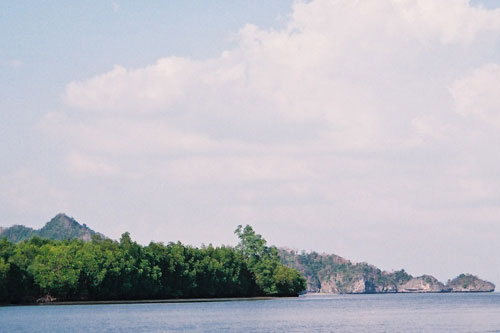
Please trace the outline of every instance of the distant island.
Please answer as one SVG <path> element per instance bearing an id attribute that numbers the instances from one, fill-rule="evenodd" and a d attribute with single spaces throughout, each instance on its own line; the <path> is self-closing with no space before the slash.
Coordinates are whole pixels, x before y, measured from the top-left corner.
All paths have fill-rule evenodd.
<path id="1" fill-rule="evenodd" d="M 425 275 L 414 277 L 403 269 L 392 272 L 385 272 L 372 265 L 365 263 L 354 263 L 338 255 L 299 252 L 283 248 L 279 250 L 279 255 L 284 265 L 294 268 L 301 272 L 307 280 L 307 292 L 314 293 L 357 294 L 392 293 L 431 293 L 454 292 L 492 292 L 496 289 L 494 284 L 480 279 L 476 276 L 469 274 L 462 274 L 444 284 L 431 275 Z"/>
<path id="2" fill-rule="evenodd" d="M 226 246 L 216 247 L 210 245 L 199 248 L 171 242 L 167 244 L 151 242 L 148 246 L 142 246 L 133 241 L 128 233 L 124 233 L 119 241 L 114 241 L 95 231 L 64 214 L 58 214 L 42 228 L 38 230 L 19 225 L 0 229 L 0 303 L 39 303 L 57 301 L 163 299 L 178 298 L 205 298 L 271 296 L 296 296 L 302 292 L 348 294 L 392 293 L 465 292 L 493 292 L 495 285 L 470 274 L 462 274 L 444 284 L 428 274 L 414 278 L 404 270 L 386 272 L 366 263 L 354 263 L 337 255 L 300 252 L 267 245 L 266 240 L 249 226 L 238 226 L 235 232 L 241 242 L 235 247 Z"/>

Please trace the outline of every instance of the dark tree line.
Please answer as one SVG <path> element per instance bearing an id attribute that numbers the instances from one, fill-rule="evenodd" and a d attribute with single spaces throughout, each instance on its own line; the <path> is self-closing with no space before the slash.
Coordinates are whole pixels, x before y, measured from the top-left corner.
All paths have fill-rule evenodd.
<path id="1" fill-rule="evenodd" d="M 22 303 L 33 302 L 42 297 L 60 300 L 122 300 L 147 299 L 225 297 L 272 296 L 295 296 L 305 289 L 305 281 L 300 273 L 281 264 L 276 248 L 267 246 L 266 241 L 249 226 L 243 228 L 239 226 L 235 232 L 241 240 L 237 247 L 222 246 L 217 248 L 210 245 L 199 248 L 171 242 L 167 244 L 151 242 L 148 246 L 142 246 L 133 241 L 128 233 L 124 233 L 119 242 L 97 236 L 88 242 L 77 240 L 58 241 L 42 239 L 37 236 L 23 242 L 15 244 L 5 239 L 0 239 L 0 303 Z"/>

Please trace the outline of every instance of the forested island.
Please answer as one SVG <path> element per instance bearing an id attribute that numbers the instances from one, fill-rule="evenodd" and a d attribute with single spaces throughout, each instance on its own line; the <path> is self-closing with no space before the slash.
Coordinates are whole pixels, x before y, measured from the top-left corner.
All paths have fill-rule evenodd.
<path id="1" fill-rule="evenodd" d="M 354 263 L 337 255 L 312 252 L 299 252 L 267 245 L 266 240 L 249 226 L 238 226 L 235 233 L 239 240 L 238 246 L 207 246 L 197 247 L 171 242 L 167 244 L 152 242 L 146 246 L 138 244 L 132 240 L 129 233 L 124 233 L 118 241 L 114 241 L 95 231 L 64 214 L 58 214 L 42 228 L 37 230 L 19 225 L 0 229 L 0 303 L 38 303 L 58 301 L 95 301 L 159 299 L 250 297 L 261 296 L 296 296 L 302 292 L 347 294 L 433 292 L 490 292 L 495 290 L 495 285 L 470 274 L 462 274 L 444 284 L 429 274 L 415 277 L 403 270 L 387 272 L 367 263 Z"/>
<path id="2" fill-rule="evenodd" d="M 133 241 L 128 233 L 124 233 L 118 242 L 94 233 L 90 241 L 79 239 L 56 240 L 41 238 L 38 234 L 15 244 L 4 236 L 0 241 L 0 303 L 26 303 L 60 301 L 134 300 L 145 299 L 245 297 L 264 296 L 296 296 L 306 288 L 305 280 L 299 272 L 280 263 L 277 248 L 267 245 L 265 240 L 249 226 L 238 226 L 235 232 L 240 241 L 236 247 L 225 246 L 215 247 L 210 245 L 199 248 L 185 245 L 179 242 L 166 244 L 153 242 L 146 246 L 142 246 Z M 54 222 L 67 225 L 68 218 L 59 214 Z"/>

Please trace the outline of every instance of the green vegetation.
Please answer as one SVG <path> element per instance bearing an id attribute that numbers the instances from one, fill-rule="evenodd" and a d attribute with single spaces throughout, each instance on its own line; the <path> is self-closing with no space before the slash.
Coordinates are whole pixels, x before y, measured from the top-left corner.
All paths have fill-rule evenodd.
<path id="1" fill-rule="evenodd" d="M 255 233 L 251 227 L 247 225 L 244 229 L 240 224 L 234 233 L 238 235 L 240 242 L 236 249 L 243 257 L 249 269 L 255 277 L 256 283 L 259 289 L 266 295 L 273 295 L 284 296 L 297 294 L 306 289 L 306 281 L 297 270 L 284 266 L 280 261 L 277 248 L 266 246 L 266 242 L 260 235 Z"/>
<path id="2" fill-rule="evenodd" d="M 263 295 L 278 296 L 295 296 L 305 289 L 305 280 L 296 270 L 283 266 L 280 261 L 276 248 L 267 246 L 266 241 L 249 226 L 243 227 L 239 226 L 235 232 L 241 241 L 236 248 L 227 246 L 215 247 L 210 245 L 199 248 L 171 242 L 166 244 L 152 242 L 147 246 L 142 246 L 133 241 L 128 233 L 124 233 L 119 242 L 94 235 L 91 241 L 86 242 L 80 239 L 64 240 L 55 240 L 43 239 L 37 235 L 16 244 L 4 238 L 0 239 L 0 303 L 30 303 L 40 298 L 62 300 L 115 300 L 259 296 Z"/>

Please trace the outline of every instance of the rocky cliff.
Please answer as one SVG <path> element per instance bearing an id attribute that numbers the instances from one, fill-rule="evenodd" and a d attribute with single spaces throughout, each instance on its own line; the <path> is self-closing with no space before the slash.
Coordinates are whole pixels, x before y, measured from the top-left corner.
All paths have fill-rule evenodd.
<path id="1" fill-rule="evenodd" d="M 354 263 L 337 255 L 319 254 L 315 252 L 307 253 L 299 253 L 285 249 L 279 249 L 279 253 L 283 263 L 288 266 L 296 269 L 303 273 L 306 279 L 308 292 L 332 293 L 346 294 L 371 293 L 393 293 L 398 291 L 398 286 L 403 284 L 413 278 L 403 270 L 392 272 L 384 272 L 372 265 L 365 263 Z"/>
<path id="2" fill-rule="evenodd" d="M 482 291 L 494 291 L 495 286 L 491 283 L 470 275 L 463 274 L 452 280 L 446 285 L 430 275 L 423 275 L 415 278 L 403 270 L 390 272 L 382 271 L 375 266 L 365 263 L 354 263 L 337 255 L 299 252 L 281 248 L 279 254 L 283 264 L 296 269 L 303 273 L 307 282 L 307 292 L 314 293 L 356 294 L 375 293 L 428 293 L 451 292 Z"/>
<path id="3" fill-rule="evenodd" d="M 447 283 L 447 287 L 453 292 L 493 292 L 495 289 L 495 285 L 490 282 L 482 280 L 475 276 L 470 274 L 462 274 Z"/>
<path id="4" fill-rule="evenodd" d="M 411 278 L 409 281 L 398 286 L 398 292 L 407 293 L 417 292 L 420 293 L 426 293 L 447 292 L 451 289 L 447 287 L 439 281 L 435 277 L 428 275 L 423 275 L 423 276 Z"/>

